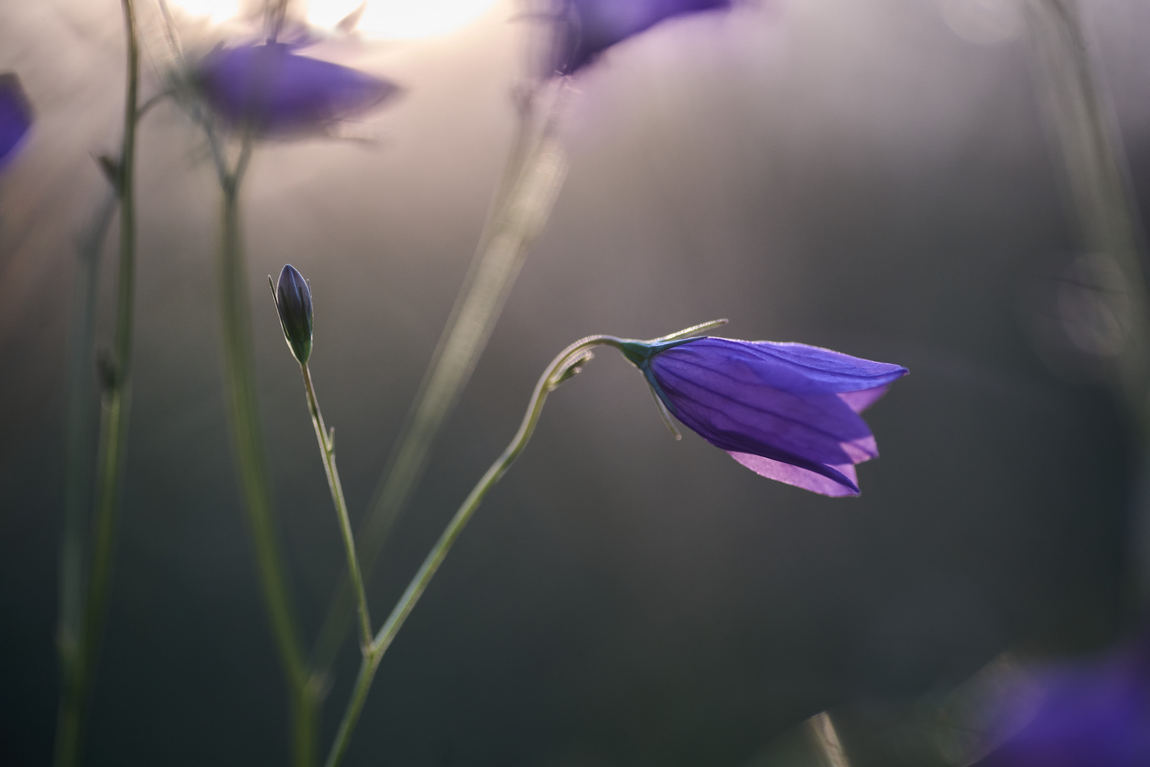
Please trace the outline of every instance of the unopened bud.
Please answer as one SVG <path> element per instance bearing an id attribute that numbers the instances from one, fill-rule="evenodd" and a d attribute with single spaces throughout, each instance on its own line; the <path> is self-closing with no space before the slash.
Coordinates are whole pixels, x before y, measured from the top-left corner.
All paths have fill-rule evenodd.
<path id="1" fill-rule="evenodd" d="M 274 296 L 285 339 L 294 357 L 302 365 L 307 363 L 311 352 L 313 332 L 313 314 L 310 288 L 301 273 L 290 264 L 283 267 L 274 292 Z"/>

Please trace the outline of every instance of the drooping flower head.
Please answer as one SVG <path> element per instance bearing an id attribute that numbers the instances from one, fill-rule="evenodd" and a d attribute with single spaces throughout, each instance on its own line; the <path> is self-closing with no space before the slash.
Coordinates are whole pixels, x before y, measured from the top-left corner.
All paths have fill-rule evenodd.
<path id="1" fill-rule="evenodd" d="M 622 352 L 642 371 L 657 398 L 673 416 L 715 446 L 728 452 L 736 461 L 760 475 L 828 496 L 858 495 L 859 490 L 854 465 L 878 457 L 875 437 L 859 413 L 883 395 L 891 383 L 909 372 L 902 366 L 859 358 L 822 348 L 795 343 L 755 342 L 712 337 L 647 342 L 626 341 Z"/>
<path id="2" fill-rule="evenodd" d="M 553 0 L 557 6 L 558 30 L 557 51 L 554 59 L 558 74 L 571 74 L 590 63 L 604 50 L 654 26 L 665 19 L 690 13 L 731 8 L 731 0 Z"/>
<path id="3" fill-rule="evenodd" d="M 0 168 L 4 167 L 14 155 L 30 129 L 33 117 L 31 106 L 15 74 L 11 73 L 0 74 Z"/>
<path id="4" fill-rule="evenodd" d="M 312 347 L 313 333 L 313 313 L 310 289 L 304 277 L 296 268 L 289 264 L 283 267 L 277 283 L 272 290 L 285 340 L 292 354 L 301 365 L 305 365 L 309 360 Z"/>
<path id="5" fill-rule="evenodd" d="M 213 111 L 228 124 L 265 135 L 281 135 L 323 131 L 334 122 L 365 112 L 400 92 L 399 87 L 393 83 L 348 67 L 295 53 L 292 46 L 275 42 L 216 48 L 199 62 L 193 74 L 193 85 Z"/>
<path id="6" fill-rule="evenodd" d="M 1007 685 L 986 717 L 992 736 L 999 740 L 997 747 L 976 765 L 980 767 L 1142 767 L 1150 763 L 1150 634 L 1144 634 L 1132 643 L 1090 660 L 1056 665 L 1027 672 Z"/>

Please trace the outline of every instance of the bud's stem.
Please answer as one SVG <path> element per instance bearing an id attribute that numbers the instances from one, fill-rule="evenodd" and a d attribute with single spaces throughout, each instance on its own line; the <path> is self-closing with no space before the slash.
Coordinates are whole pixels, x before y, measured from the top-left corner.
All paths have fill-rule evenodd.
<path id="1" fill-rule="evenodd" d="M 620 348 L 621 340 L 610 336 L 596 335 L 576 341 L 555 357 L 538 381 L 519 429 L 502 453 L 481 478 L 460 506 L 402 595 L 383 626 L 368 646 L 354 688 L 324 767 L 337 767 L 342 758 L 365 701 L 380 661 L 424 592 L 450 550 L 486 495 L 506 472 L 526 447 L 540 418 L 546 398 L 558 385 L 569 378 L 573 368 L 587 361 L 589 349 L 603 344 Z"/>
<path id="2" fill-rule="evenodd" d="M 361 634 L 361 651 L 365 657 L 369 654 L 372 642 L 372 629 L 364 584 L 344 493 L 336 464 L 332 433 L 326 428 L 315 392 L 309 366 L 305 363 L 300 365 L 304 382 L 310 414 L 323 461 L 327 480 L 336 512 L 344 545 L 348 568 L 352 580 L 356 598 Z"/>

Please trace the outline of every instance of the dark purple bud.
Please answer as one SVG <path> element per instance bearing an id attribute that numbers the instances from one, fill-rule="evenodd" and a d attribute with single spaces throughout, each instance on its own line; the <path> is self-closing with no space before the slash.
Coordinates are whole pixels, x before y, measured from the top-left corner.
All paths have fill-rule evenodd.
<path id="1" fill-rule="evenodd" d="M 288 346 L 296 360 L 302 365 L 307 363 L 311 353 L 313 334 L 313 315 L 311 295 L 309 286 L 299 271 L 289 264 L 283 267 L 274 294 L 281 325 Z"/>
<path id="2" fill-rule="evenodd" d="M 987 722 L 998 745 L 977 767 L 1142 767 L 1150 763 L 1150 634 L 1145 634 L 1132 643 L 1090 660 L 1051 666 L 1023 673 L 1005 685 L 994 708 L 987 712 Z"/>
<path id="3" fill-rule="evenodd" d="M 891 383 L 909 372 L 898 365 L 867 360 L 804 344 L 744 341 L 713 337 L 707 337 L 661 343 L 627 342 L 623 351 L 644 373 L 655 394 L 678 420 L 746 467 L 766 477 L 828 496 L 857 495 L 859 491 L 854 465 L 878 457 L 874 436 L 859 413 L 883 395 Z"/>
<path id="4" fill-rule="evenodd" d="M 277 135 L 319 132 L 338 121 L 364 112 L 397 95 L 401 90 L 395 84 L 351 68 L 297 54 L 287 44 L 265 43 L 215 49 L 199 62 L 192 80 L 211 109 L 230 125 L 266 135 Z"/>
<path id="5" fill-rule="evenodd" d="M 15 74 L 11 73 L 0 74 L 0 169 L 2 169 L 15 154 L 30 129 L 33 117 L 32 108 Z"/>
<path id="6" fill-rule="evenodd" d="M 731 0 L 555 0 L 557 7 L 558 33 L 557 48 L 554 60 L 558 74 L 571 74 L 593 61 L 598 54 L 612 46 L 644 31 L 668 18 L 696 12 L 731 8 Z"/>

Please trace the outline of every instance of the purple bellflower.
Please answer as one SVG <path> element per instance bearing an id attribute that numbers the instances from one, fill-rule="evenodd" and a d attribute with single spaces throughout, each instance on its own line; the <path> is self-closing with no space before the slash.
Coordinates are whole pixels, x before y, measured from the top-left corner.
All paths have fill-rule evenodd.
<path id="1" fill-rule="evenodd" d="M 401 89 L 393 83 L 345 66 L 297 54 L 290 45 L 270 42 L 217 48 L 199 62 L 193 76 L 193 83 L 212 110 L 228 124 L 264 135 L 278 135 L 321 132 L 336 121 L 362 113 L 397 95 Z"/>
<path id="2" fill-rule="evenodd" d="M 571 74 L 589 64 L 604 50 L 650 28 L 665 19 L 695 12 L 731 8 L 731 0 L 556 0 L 559 28 L 555 61 L 557 73 L 565 75 Z"/>
<path id="3" fill-rule="evenodd" d="M 883 395 L 891 383 L 909 372 L 902 366 L 862 359 L 826 349 L 795 343 L 755 342 L 713 337 L 622 343 L 623 354 L 643 372 L 658 401 L 679 421 L 759 475 L 827 496 L 846 496 L 859 494 L 855 465 L 878 456 L 875 438 L 859 413 Z"/>
<path id="4" fill-rule="evenodd" d="M 0 168 L 4 167 L 14 155 L 30 129 L 33 117 L 31 106 L 25 95 L 15 74 L 5 73 L 0 75 Z"/>
<path id="5" fill-rule="evenodd" d="M 989 755 L 977 763 L 978 767 L 1144 767 L 1150 764 L 1150 634 L 1143 634 L 1137 641 L 1091 661 L 1060 665 L 1030 673 L 1020 682 L 1010 685 L 991 713 L 992 730 L 999 730 L 1000 743 Z"/>

